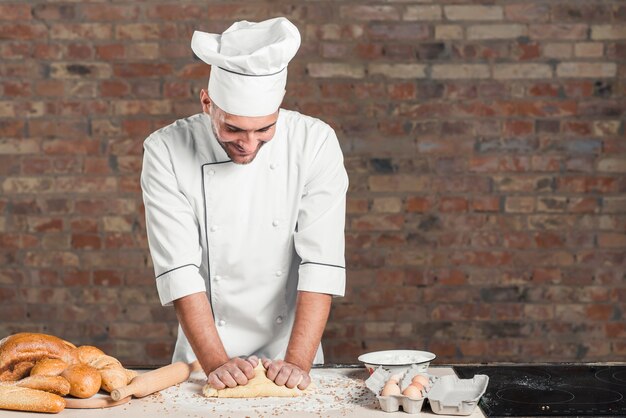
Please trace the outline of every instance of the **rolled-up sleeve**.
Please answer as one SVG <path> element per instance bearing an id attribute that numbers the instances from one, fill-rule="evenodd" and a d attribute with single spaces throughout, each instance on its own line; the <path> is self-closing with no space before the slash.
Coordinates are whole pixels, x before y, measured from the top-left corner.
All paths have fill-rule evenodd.
<path id="1" fill-rule="evenodd" d="M 337 139 L 332 129 L 313 158 L 304 188 L 304 193 L 298 215 L 297 230 L 294 237 L 295 249 L 302 261 L 299 270 L 298 290 L 342 296 L 345 292 L 346 273 L 345 266 L 345 238 L 344 234 L 345 218 L 346 194 L 348 186 L 348 177 L 343 164 L 343 156 Z"/>
<path id="2" fill-rule="evenodd" d="M 190 294 L 206 291 L 205 281 L 200 273 L 200 265 L 202 257 L 202 251 L 198 221 L 186 196 L 180 191 L 168 150 L 159 137 L 153 135 L 144 142 L 144 153 L 141 177 L 141 184 L 146 216 L 146 222 L 148 241 L 155 272 L 157 288 L 161 303 L 165 305 L 171 305 L 173 301 Z"/>

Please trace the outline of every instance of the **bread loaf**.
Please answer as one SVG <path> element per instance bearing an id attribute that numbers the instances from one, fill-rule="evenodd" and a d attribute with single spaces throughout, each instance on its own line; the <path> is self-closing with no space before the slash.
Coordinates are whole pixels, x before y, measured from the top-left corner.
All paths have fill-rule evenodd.
<path id="1" fill-rule="evenodd" d="M 75 346 L 72 344 L 59 338 L 49 335 L 33 333 L 19 333 L 6 337 L 0 341 L 0 381 L 14 381 L 26 376 L 37 361 L 43 358 L 53 358 L 60 359 L 69 364 L 75 363 L 77 360 L 75 356 Z M 23 367 L 29 363 L 30 367 Z"/>
<path id="2" fill-rule="evenodd" d="M 94 368 L 86 364 L 78 363 L 79 364 L 74 364 L 65 369 L 61 375 L 63 377 L 69 382 L 70 386 L 69 394 L 78 398 L 89 398 L 98 392 L 101 386 L 102 381 L 100 372 Z"/>
<path id="3" fill-rule="evenodd" d="M 16 381 L 28 375 L 34 366 L 35 363 L 30 361 L 23 361 L 21 362 L 14 363 L 12 367 L 0 373 L 0 382 L 5 381 Z"/>
<path id="4" fill-rule="evenodd" d="M 19 333 L 8 337 L 0 341 L 0 381 L 17 381 L 31 374 L 31 376 L 56 376 L 63 375 L 70 383 L 70 394 L 79 397 L 90 397 L 101 388 L 109 392 L 127 385 L 138 373 L 125 369 L 119 361 L 113 357 L 107 355 L 98 348 L 91 346 L 84 346 L 78 347 L 57 337 L 43 334 L 31 333 Z M 85 364 L 91 369 L 71 367 Z M 93 388 L 99 378 L 100 383 L 95 392 Z M 98 377 L 94 376 L 93 369 L 97 370 Z"/>
<path id="5" fill-rule="evenodd" d="M 10 383 L 21 387 L 39 390 L 56 394 L 62 396 L 67 395 L 70 391 L 70 383 L 63 376 L 54 376 L 36 375 L 27 377 L 16 382 L 12 382 Z"/>
<path id="6" fill-rule="evenodd" d="M 30 372 L 31 376 L 37 375 L 48 376 L 58 376 L 68 367 L 67 363 L 60 359 L 55 359 L 45 358 L 38 361 L 35 365 Z"/>
<path id="7" fill-rule="evenodd" d="M 65 408 L 65 400 L 60 396 L 38 390 L 0 383 L 0 409 L 36 412 L 57 413 L 61 411 Z"/>
<path id="8" fill-rule="evenodd" d="M 81 346 L 76 349 L 77 357 L 81 363 L 87 364 L 100 371 L 102 379 L 102 387 L 105 391 L 110 392 L 116 389 L 127 385 L 138 374 L 124 368 L 118 360 L 113 357 L 107 355 L 98 348 L 91 346 Z"/>

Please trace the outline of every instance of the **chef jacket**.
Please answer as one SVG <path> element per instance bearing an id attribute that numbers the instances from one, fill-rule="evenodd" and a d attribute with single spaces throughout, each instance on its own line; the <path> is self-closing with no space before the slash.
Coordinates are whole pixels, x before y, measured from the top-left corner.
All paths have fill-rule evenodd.
<path id="1" fill-rule="evenodd" d="M 252 162 L 244 165 L 233 163 L 214 137 L 209 114 L 203 113 L 179 120 L 151 134 L 144 142 L 144 157 L 141 178 L 149 246 L 153 262 L 160 301 L 165 306 L 184 296 L 206 291 L 211 304 L 218 333 L 229 357 L 257 355 L 274 359 L 284 358 L 294 320 L 297 290 L 343 296 L 345 288 L 344 230 L 345 216 L 345 197 L 348 181 L 339 144 L 333 129 L 320 120 L 280 108 L 274 138 L 263 145 Z M 173 361 L 193 362 L 196 357 L 180 326 Z M 323 363 L 323 354 L 320 345 L 313 363 Z"/>

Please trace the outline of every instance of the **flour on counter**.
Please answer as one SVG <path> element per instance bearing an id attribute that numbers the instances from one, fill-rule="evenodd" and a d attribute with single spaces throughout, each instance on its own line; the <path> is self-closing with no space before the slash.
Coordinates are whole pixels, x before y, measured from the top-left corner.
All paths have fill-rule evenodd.
<path id="1" fill-rule="evenodd" d="M 373 409 L 379 409 L 378 402 L 374 394 L 365 387 L 364 381 L 368 374 L 362 370 L 352 370 L 341 373 L 336 369 L 312 369 L 311 375 L 312 380 L 316 386 L 314 392 L 300 397 L 290 398 L 251 398 L 245 399 L 207 398 L 203 396 L 201 390 L 206 381 L 206 376 L 201 372 L 194 372 L 188 381 L 160 392 L 158 401 L 163 407 L 175 409 L 179 407 L 188 410 L 192 409 L 205 412 L 219 412 L 253 411 L 258 414 L 271 414 L 278 411 L 282 413 L 291 411 L 316 412 L 320 413 L 333 410 L 338 411 L 350 410 L 357 406 Z"/>

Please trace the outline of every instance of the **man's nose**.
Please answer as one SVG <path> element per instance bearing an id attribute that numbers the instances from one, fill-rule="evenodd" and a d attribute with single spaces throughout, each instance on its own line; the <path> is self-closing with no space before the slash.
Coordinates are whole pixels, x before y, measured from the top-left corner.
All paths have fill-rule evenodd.
<path id="1" fill-rule="evenodd" d="M 259 141 L 258 136 L 259 138 L 259 134 L 253 131 L 248 131 L 245 136 L 246 138 L 246 143 L 256 147 L 256 145 Z"/>

